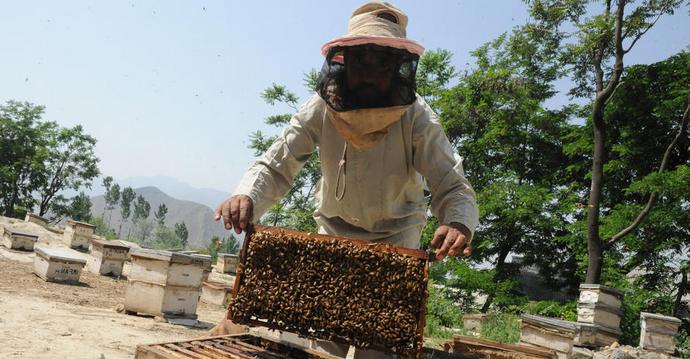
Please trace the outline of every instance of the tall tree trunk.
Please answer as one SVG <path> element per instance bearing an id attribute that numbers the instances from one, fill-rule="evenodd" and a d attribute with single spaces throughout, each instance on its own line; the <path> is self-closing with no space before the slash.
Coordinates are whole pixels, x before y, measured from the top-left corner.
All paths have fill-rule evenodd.
<path id="1" fill-rule="evenodd" d="M 682 302 L 682 298 L 685 294 L 687 290 L 687 273 L 684 268 L 681 268 L 682 279 L 681 279 L 673 308 L 673 316 L 678 317 L 679 313 L 678 313 Z"/>
<path id="2" fill-rule="evenodd" d="M 603 166 L 605 159 L 605 140 L 606 134 L 603 113 L 604 102 L 596 100 L 593 106 L 593 121 L 594 135 L 593 156 L 591 184 L 587 215 L 588 231 L 588 266 L 586 279 L 586 283 L 593 284 L 599 283 L 601 276 L 603 257 L 603 247 L 599 232 L 600 209 L 600 205 L 603 182 Z"/>

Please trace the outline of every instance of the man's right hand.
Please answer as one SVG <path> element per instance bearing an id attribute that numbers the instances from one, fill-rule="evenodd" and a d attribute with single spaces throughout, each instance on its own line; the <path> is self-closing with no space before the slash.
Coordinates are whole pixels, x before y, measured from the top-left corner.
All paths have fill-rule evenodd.
<path id="1" fill-rule="evenodd" d="M 224 225 L 227 230 L 234 228 L 236 233 L 239 234 L 249 226 L 253 216 L 253 203 L 251 197 L 244 195 L 234 195 L 220 204 L 214 214 L 214 219 L 218 222 L 222 217 Z"/>

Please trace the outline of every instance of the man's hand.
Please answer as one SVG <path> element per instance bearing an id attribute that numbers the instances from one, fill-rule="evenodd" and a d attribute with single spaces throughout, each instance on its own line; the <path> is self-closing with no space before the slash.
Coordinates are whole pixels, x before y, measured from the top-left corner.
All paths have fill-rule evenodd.
<path id="1" fill-rule="evenodd" d="M 449 224 L 440 226 L 435 232 L 434 237 L 431 243 L 432 247 L 439 249 L 436 254 L 437 260 L 442 260 L 446 255 L 453 256 L 457 256 L 461 254 L 468 257 L 471 253 L 471 233 L 469 229 L 462 224 L 453 222 Z"/>
<path id="2" fill-rule="evenodd" d="M 217 221 L 223 218 L 224 227 L 228 230 L 234 228 L 236 233 L 239 234 L 249 226 L 253 216 L 253 203 L 251 198 L 245 195 L 234 195 L 220 204 L 214 214 L 214 219 Z"/>

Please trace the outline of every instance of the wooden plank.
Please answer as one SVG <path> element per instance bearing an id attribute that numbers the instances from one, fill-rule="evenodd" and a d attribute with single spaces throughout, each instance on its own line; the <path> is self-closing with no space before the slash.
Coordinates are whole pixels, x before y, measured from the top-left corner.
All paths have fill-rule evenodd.
<path id="1" fill-rule="evenodd" d="M 197 354 L 184 348 L 178 344 L 174 343 L 171 343 L 167 344 L 163 344 L 164 347 L 184 354 L 191 358 L 198 359 L 205 359 L 204 357 Z"/>
<path id="2" fill-rule="evenodd" d="M 453 343 L 455 345 L 464 346 L 475 349 L 488 349 L 498 351 L 507 352 L 522 353 L 537 358 L 544 358 L 549 359 L 557 357 L 555 350 L 545 349 L 523 345 L 502 343 L 494 341 L 472 337 L 466 336 L 453 336 Z"/>

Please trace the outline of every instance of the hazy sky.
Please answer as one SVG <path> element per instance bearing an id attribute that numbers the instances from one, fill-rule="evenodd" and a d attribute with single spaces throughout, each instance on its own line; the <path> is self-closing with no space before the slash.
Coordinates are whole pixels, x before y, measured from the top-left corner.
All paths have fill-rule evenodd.
<path id="1" fill-rule="evenodd" d="M 64 126 L 79 124 L 98 139 L 96 151 L 103 174 L 118 178 L 160 175 L 171 176 L 195 186 L 231 191 L 253 159 L 253 153 L 247 147 L 249 135 L 258 128 L 272 135 L 279 130 L 263 125 L 263 117 L 288 110 L 269 106 L 260 99 L 260 92 L 274 82 L 286 85 L 304 100 L 310 95 L 303 87 L 303 73 L 322 65 L 320 48 L 323 43 L 346 32 L 348 15 L 363 1 L 0 1 L 0 103 L 12 99 L 46 105 L 45 120 L 53 120 Z M 474 1 L 401 1 L 393 2 L 409 15 L 408 37 L 419 41 L 428 49 L 448 49 L 454 54 L 453 63 L 460 70 L 471 66 L 470 51 L 527 20 L 525 4 L 516 0 Z M 672 16 L 663 18 L 626 59 L 626 64 L 655 62 L 687 48 L 690 42 L 690 18 L 686 7 Z"/>

